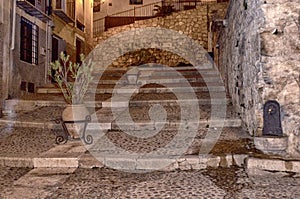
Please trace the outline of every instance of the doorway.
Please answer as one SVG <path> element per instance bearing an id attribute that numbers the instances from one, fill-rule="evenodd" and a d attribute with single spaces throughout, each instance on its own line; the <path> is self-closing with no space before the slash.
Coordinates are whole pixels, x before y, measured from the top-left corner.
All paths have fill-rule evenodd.
<path id="1" fill-rule="evenodd" d="M 84 53 L 84 42 L 80 39 L 77 37 L 76 40 L 76 62 L 80 64 L 81 64 L 80 55 L 80 54 Z"/>

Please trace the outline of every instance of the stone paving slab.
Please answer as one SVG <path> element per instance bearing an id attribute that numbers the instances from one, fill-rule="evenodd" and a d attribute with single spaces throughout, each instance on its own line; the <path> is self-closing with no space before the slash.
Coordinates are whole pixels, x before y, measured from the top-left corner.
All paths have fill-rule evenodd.
<path id="1" fill-rule="evenodd" d="M 253 175 L 257 175 L 261 174 L 265 172 L 283 172 L 300 173 L 300 161 L 298 160 L 277 159 L 267 159 L 251 157 L 252 158 L 247 159 L 247 165 L 246 169 L 247 169 L 249 174 Z"/>

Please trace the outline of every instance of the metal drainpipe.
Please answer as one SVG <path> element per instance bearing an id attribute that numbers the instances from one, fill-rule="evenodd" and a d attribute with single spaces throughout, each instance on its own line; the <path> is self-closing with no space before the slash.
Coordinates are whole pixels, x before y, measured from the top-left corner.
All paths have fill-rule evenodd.
<path id="1" fill-rule="evenodd" d="M 52 41 L 52 29 L 53 25 L 54 25 L 52 20 L 50 21 L 48 20 L 46 24 L 46 52 L 45 69 L 45 83 L 51 83 L 51 81 L 48 77 L 48 71 L 50 68 L 51 57 Z M 49 16 L 51 15 L 52 11 L 52 0 L 48 0 L 47 3 L 47 13 L 45 13 Z M 51 9 L 51 13 L 50 12 Z"/>
<path id="2" fill-rule="evenodd" d="M 13 51 L 15 47 L 15 36 L 16 20 L 16 0 L 13 0 L 13 13 L 12 28 L 12 36 L 11 34 L 12 38 L 11 43 L 11 49 L 9 50 Z"/>
<path id="3" fill-rule="evenodd" d="M 45 69 L 45 82 L 46 84 L 49 83 L 48 75 L 48 71 L 50 68 L 49 69 L 50 64 L 50 60 L 51 44 L 50 45 L 51 37 L 51 21 L 47 21 L 46 26 L 46 52 Z"/>

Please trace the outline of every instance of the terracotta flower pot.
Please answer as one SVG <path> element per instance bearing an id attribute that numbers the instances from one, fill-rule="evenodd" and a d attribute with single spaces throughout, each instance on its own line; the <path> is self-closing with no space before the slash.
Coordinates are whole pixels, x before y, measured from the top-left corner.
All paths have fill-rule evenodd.
<path id="1" fill-rule="evenodd" d="M 85 120 L 87 115 L 91 115 L 90 114 L 87 108 L 82 104 L 75 104 L 77 105 L 70 104 L 72 105 L 67 105 L 67 107 L 63 110 L 62 115 L 62 120 L 65 121 L 76 121 Z M 80 133 L 82 133 L 84 127 L 84 123 L 68 124 L 68 122 L 66 125 L 69 132 L 73 139 L 74 138 L 78 138 L 80 137 Z"/>

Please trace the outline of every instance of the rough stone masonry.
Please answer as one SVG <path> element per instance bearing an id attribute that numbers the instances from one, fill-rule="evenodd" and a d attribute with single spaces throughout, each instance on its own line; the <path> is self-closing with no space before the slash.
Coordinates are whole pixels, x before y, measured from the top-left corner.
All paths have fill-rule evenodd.
<path id="1" fill-rule="evenodd" d="M 220 3 L 212 2 L 206 5 L 200 5 L 195 9 L 187 10 L 179 12 L 171 13 L 173 14 L 163 17 L 159 17 L 145 20 L 137 21 L 133 24 L 112 28 L 107 31 L 102 33 L 100 36 L 95 38 L 94 42 L 96 45 L 104 41 L 112 36 L 122 32 L 140 28 L 153 27 L 157 27 L 169 29 L 177 31 L 182 34 L 186 35 L 198 42 L 204 49 L 208 50 L 208 37 L 209 23 L 214 17 L 218 17 L 223 18 L 226 12 L 228 2 Z M 133 65 L 138 65 L 148 63 L 157 63 L 166 65 L 171 66 L 175 66 L 183 63 L 188 64 L 186 60 L 179 56 L 171 52 L 153 48 L 149 49 L 145 49 L 131 53 L 128 53 L 122 56 L 118 59 L 114 61 L 112 65 L 115 67 L 121 67 L 125 68 Z"/>
<path id="2" fill-rule="evenodd" d="M 283 129 L 284 133 L 288 138 L 288 146 L 286 150 L 286 155 L 294 157 L 300 157 L 300 49 L 300 0 L 231 0 L 226 18 L 228 26 L 223 28 L 218 40 L 218 44 L 220 47 L 216 50 L 219 55 L 219 61 L 223 77 L 227 82 L 228 88 L 238 112 L 241 116 L 245 125 L 252 134 L 256 136 L 261 136 L 261 132 L 263 125 L 263 104 L 269 100 L 277 100 L 281 105 Z"/>

